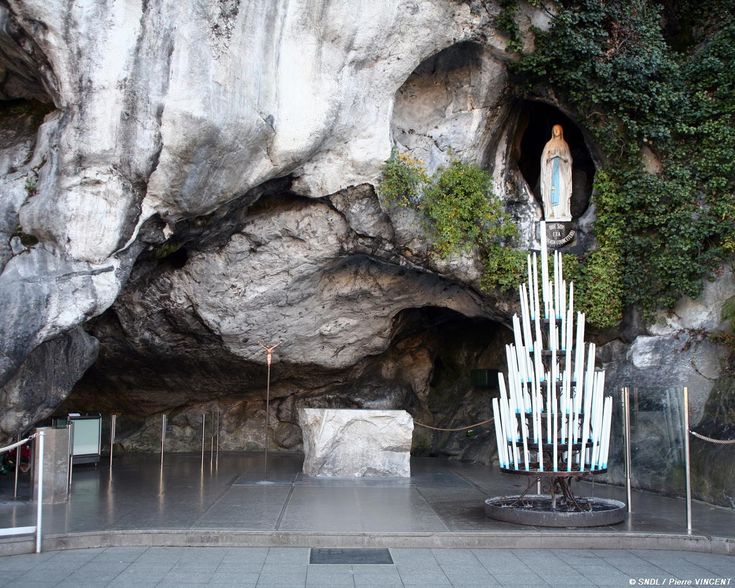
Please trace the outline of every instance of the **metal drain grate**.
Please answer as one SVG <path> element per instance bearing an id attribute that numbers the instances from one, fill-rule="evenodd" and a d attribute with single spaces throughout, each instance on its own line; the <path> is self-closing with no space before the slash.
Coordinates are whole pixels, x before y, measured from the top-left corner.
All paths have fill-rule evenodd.
<path id="1" fill-rule="evenodd" d="M 394 564 L 388 548 L 312 548 L 310 552 L 310 564 Z"/>

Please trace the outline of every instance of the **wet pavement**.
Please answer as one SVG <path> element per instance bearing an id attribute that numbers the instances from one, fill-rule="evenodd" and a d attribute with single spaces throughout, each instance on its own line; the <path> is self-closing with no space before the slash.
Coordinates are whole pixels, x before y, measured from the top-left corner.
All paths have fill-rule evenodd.
<path id="1" fill-rule="evenodd" d="M 132 539 L 100 539 L 104 533 L 136 532 L 160 534 L 147 545 L 165 544 L 296 545 L 323 546 L 329 542 L 342 547 L 372 544 L 390 547 L 486 547 L 490 546 L 525 547 L 529 537 L 555 537 L 543 547 L 631 547 L 613 540 L 614 536 L 663 538 L 653 548 L 672 547 L 663 540 L 671 536 L 687 536 L 684 500 L 643 492 L 633 492 L 633 513 L 621 524 L 606 527 L 566 530 L 519 526 L 486 518 L 484 511 L 485 498 L 520 493 L 526 488 L 526 478 L 498 473 L 497 468 L 430 458 L 413 458 L 411 479 L 318 479 L 302 476 L 300 455 L 271 455 L 266 472 L 262 454 L 220 453 L 218 462 L 206 454 L 203 465 L 199 454 L 167 454 L 162 471 L 157 455 L 124 455 L 116 457 L 112 473 L 104 461 L 98 466 L 75 466 L 71 496 L 68 502 L 44 507 L 44 532 L 49 548 L 118 545 Z M 735 553 L 735 510 L 694 502 L 693 535 L 705 538 L 729 538 L 727 550 Z M 12 500 L 12 477 L 1 477 L 0 482 L 0 527 L 33 525 L 34 505 L 27 500 L 28 486 L 21 486 L 21 500 Z M 575 486 L 577 494 L 625 500 L 624 488 L 581 482 Z M 58 538 L 96 532 L 97 544 L 78 544 Z M 177 532 L 189 532 L 188 538 L 174 538 Z M 209 533 L 196 540 L 194 531 Z M 696 550 L 708 550 L 702 543 Z"/>

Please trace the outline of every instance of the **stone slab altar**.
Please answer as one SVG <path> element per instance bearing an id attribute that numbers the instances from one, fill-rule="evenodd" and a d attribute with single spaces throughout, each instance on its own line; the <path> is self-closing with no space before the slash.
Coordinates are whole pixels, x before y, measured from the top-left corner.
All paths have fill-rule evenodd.
<path id="1" fill-rule="evenodd" d="M 410 477 L 410 453 L 413 429 L 413 418 L 404 410 L 318 409 L 307 408 L 298 410 L 303 435 L 304 457 L 303 473 L 310 476 L 333 477 Z"/>

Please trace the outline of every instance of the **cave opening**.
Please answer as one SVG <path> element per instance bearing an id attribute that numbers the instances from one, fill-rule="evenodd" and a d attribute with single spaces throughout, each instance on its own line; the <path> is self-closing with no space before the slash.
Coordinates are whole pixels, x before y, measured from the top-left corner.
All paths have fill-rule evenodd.
<path id="1" fill-rule="evenodd" d="M 475 42 L 463 41 L 450 46 L 424 59 L 410 75 L 396 93 L 391 124 L 392 139 L 399 151 L 406 151 L 423 162 L 430 173 L 456 159 L 481 161 L 486 142 L 487 120 L 492 117 L 504 84 L 505 66 L 493 57 L 486 48 Z"/>
<path id="2" fill-rule="evenodd" d="M 189 253 L 187 248 L 182 246 L 172 252 L 161 259 L 161 263 L 170 265 L 173 269 L 179 269 L 183 268 L 186 264 L 189 258 Z"/>
<path id="3" fill-rule="evenodd" d="M 407 396 L 405 408 L 417 421 L 439 428 L 459 428 L 487 420 L 491 417 L 491 399 L 497 392 L 497 374 L 505 369 L 505 345 L 512 342 L 512 333 L 505 325 L 486 317 L 465 315 L 450 309 L 432 306 L 402 310 L 395 318 L 396 332 L 391 347 L 399 351 L 419 346 L 426 351 L 425 379 L 423 385 L 413 386 L 413 394 Z M 471 461 L 489 462 L 493 450 L 492 428 L 485 426 L 473 427 L 460 431 L 436 431 L 416 425 L 414 431 L 414 453 L 418 455 L 439 455 Z"/>
<path id="4" fill-rule="evenodd" d="M 541 156 L 545 145 L 550 138 L 553 125 L 560 124 L 564 131 L 564 138 L 569 146 L 573 160 L 572 179 L 573 188 L 572 193 L 571 211 L 574 218 L 581 216 L 588 208 L 596 169 L 593 158 L 582 131 L 573 120 L 556 107 L 539 101 L 526 100 L 519 104 L 520 114 L 514 143 L 515 154 L 519 169 L 530 190 L 542 204 L 539 181 Z"/>

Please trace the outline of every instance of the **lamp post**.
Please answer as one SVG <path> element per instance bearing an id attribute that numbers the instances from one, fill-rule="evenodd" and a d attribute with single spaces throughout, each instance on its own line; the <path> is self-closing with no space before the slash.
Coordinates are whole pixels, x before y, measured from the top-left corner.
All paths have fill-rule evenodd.
<path id="1" fill-rule="evenodd" d="M 269 346 L 259 342 L 259 345 L 266 351 L 267 377 L 266 408 L 264 437 L 265 441 L 264 444 L 265 448 L 264 459 L 264 467 L 266 478 L 267 476 L 267 467 L 268 453 L 269 437 L 268 433 L 269 427 L 269 407 L 270 385 L 270 377 L 273 352 L 281 343 Z"/>

